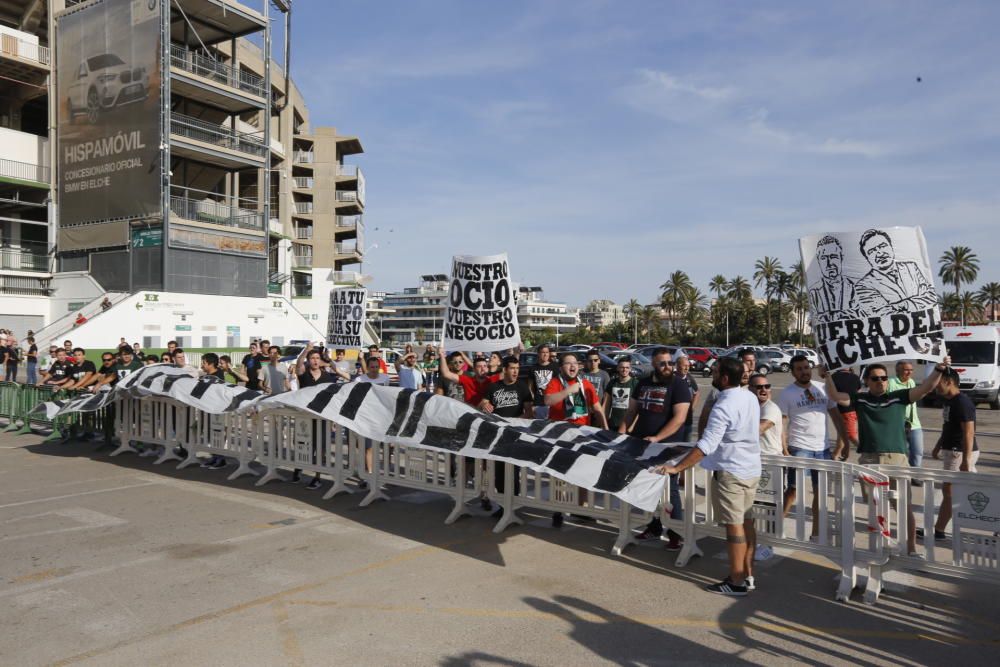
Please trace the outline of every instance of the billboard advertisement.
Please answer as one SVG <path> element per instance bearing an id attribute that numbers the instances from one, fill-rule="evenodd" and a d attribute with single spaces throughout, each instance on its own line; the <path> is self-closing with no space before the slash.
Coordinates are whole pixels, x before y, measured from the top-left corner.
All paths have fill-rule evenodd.
<path id="1" fill-rule="evenodd" d="M 104 0 L 62 13 L 56 20 L 56 86 L 58 129 L 58 193 L 61 226 L 158 215 L 161 210 L 159 148 L 160 142 L 160 64 L 161 0 Z"/>

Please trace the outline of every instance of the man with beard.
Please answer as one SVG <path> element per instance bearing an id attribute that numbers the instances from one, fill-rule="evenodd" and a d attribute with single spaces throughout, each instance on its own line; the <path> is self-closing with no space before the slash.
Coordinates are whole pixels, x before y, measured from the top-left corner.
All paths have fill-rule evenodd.
<path id="1" fill-rule="evenodd" d="M 626 424 L 632 424 L 631 435 L 653 442 L 671 442 L 680 441 L 684 423 L 692 401 L 691 393 L 686 381 L 674 376 L 670 353 L 666 348 L 658 347 L 652 353 L 653 372 L 638 381 L 630 398 L 628 411 L 623 422 L 618 428 L 619 433 L 626 433 Z M 676 474 L 670 478 L 670 519 L 681 520 L 683 515 Z M 657 515 L 639 535 L 637 539 L 658 539 L 662 533 L 662 523 Z M 668 529 L 667 550 L 678 551 L 683 545 L 680 534 Z"/>
<path id="2" fill-rule="evenodd" d="M 462 386 L 465 404 L 478 408 L 483 400 L 486 389 L 500 378 L 499 374 L 488 374 L 488 360 L 484 357 L 477 357 L 473 363 L 473 376 L 456 373 L 450 364 L 444 363 L 449 359 L 454 359 L 453 355 L 446 357 L 443 346 L 439 351 L 439 357 L 442 363 L 441 374 L 443 379 L 451 383 L 457 383 Z"/>

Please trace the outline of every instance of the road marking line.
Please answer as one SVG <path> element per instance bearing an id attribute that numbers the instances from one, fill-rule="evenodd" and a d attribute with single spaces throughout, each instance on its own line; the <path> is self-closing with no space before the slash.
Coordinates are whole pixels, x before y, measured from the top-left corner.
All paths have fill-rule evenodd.
<path id="1" fill-rule="evenodd" d="M 153 485 L 153 482 L 144 482 L 142 483 L 134 484 L 95 490 L 71 494 L 56 496 L 0 505 L 0 509 L 4 509 L 8 508 L 72 498 L 80 497 L 128 489 L 149 486 Z"/>
<path id="2" fill-rule="evenodd" d="M 132 474 L 120 474 L 118 475 L 92 478 L 52 484 L 47 484 L 46 488 L 51 489 L 64 487 L 68 486 L 112 480 L 136 479 L 136 475 Z M 11 489 L 0 491 L 0 495 L 6 495 L 14 493 L 22 493 L 30 491 L 36 491 L 38 488 L 23 488 L 19 489 Z M 14 471 L 3 471 L 6 472 L 16 472 Z"/>
<path id="3" fill-rule="evenodd" d="M 76 507 L 9 519 L 2 522 L 4 525 L 27 520 L 37 520 L 47 516 L 61 516 L 83 524 L 81 525 L 47 530 L 24 534 L 19 534 L 0 537 L 0 542 L 17 539 L 36 538 L 51 535 L 125 524 L 126 520 L 82 507 Z"/>

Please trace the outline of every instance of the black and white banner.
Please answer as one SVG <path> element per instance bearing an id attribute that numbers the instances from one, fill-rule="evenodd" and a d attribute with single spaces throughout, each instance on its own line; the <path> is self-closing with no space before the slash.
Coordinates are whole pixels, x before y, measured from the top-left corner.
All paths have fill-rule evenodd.
<path id="1" fill-rule="evenodd" d="M 521 342 L 517 317 L 515 290 L 512 282 L 506 253 L 489 256 L 453 256 L 448 299 L 444 325 L 443 345 L 449 351 L 486 352 L 501 351 L 517 347 Z"/>
<path id="2" fill-rule="evenodd" d="M 67 401 L 56 401 L 38 406 L 50 419 L 65 413 L 96 410 L 117 398 L 160 396 L 209 413 L 290 408 L 312 414 L 346 427 L 365 438 L 519 465 L 547 473 L 580 487 L 610 493 L 643 510 L 656 511 L 667 477 L 647 471 L 650 466 L 679 460 L 689 449 L 681 443 L 657 443 L 594 428 L 544 420 L 506 419 L 476 410 L 458 401 L 426 392 L 379 386 L 368 383 L 326 384 L 268 397 L 260 392 L 225 384 L 213 377 L 194 378 L 174 366 L 160 365 L 145 367 L 124 378 L 114 390 Z"/>
<path id="3" fill-rule="evenodd" d="M 942 322 L 925 240 L 920 228 L 893 227 L 881 229 L 810 236 L 800 239 L 800 249 L 806 273 L 811 320 L 821 360 L 832 370 L 840 367 L 906 359 L 941 360 L 944 356 Z"/>
<path id="4" fill-rule="evenodd" d="M 362 340 L 366 319 L 367 290 L 363 288 L 336 288 L 331 290 L 328 315 L 327 346 L 335 349 L 340 348 L 363 348 Z"/>

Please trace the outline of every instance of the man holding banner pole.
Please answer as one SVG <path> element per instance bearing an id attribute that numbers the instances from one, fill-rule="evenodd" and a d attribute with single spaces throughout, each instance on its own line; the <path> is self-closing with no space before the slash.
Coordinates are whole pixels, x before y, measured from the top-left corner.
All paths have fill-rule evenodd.
<path id="1" fill-rule="evenodd" d="M 919 385 L 913 388 L 888 391 L 889 374 L 886 366 L 880 363 L 870 364 L 866 370 L 865 379 L 868 393 L 845 393 L 838 391 L 825 367 L 820 365 L 820 373 L 824 377 L 828 396 L 839 405 L 854 407 L 858 413 L 859 431 L 858 451 L 860 464 L 909 467 L 909 448 L 905 431 L 906 411 L 909 405 L 918 403 L 922 398 L 935 389 L 944 373 L 950 370 L 951 357 L 945 356 L 941 364 L 936 365 L 926 379 Z M 908 509 L 907 554 L 912 557 L 917 557 L 915 524 L 911 507 Z"/>

